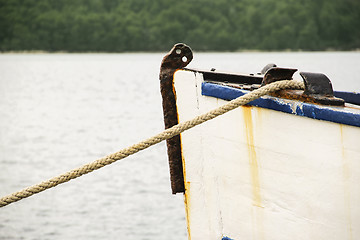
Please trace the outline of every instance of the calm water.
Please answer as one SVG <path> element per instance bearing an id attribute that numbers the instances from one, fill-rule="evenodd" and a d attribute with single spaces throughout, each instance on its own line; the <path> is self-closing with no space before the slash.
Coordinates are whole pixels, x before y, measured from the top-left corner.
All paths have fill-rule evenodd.
<path id="1" fill-rule="evenodd" d="M 159 91 L 158 73 L 163 54 L 1 54 L 0 59 L 0 196 L 5 195 L 54 176 L 121 149 L 131 144 L 157 133 L 163 129 L 161 98 Z M 185 214 L 182 194 L 172 195 L 170 188 L 167 158 L 165 144 L 161 143 L 133 156 L 75 180 L 8 206 L 0 209 L 0 239 L 176 239 L 187 239 Z M 281 66 L 298 68 L 302 71 L 325 72 L 332 81 L 335 89 L 360 91 L 360 82 L 357 74 L 360 64 L 360 53 L 356 52 L 316 53 L 197 53 L 189 67 L 209 69 L 213 68 L 235 72 L 256 72 L 269 62 L 273 62 Z"/>

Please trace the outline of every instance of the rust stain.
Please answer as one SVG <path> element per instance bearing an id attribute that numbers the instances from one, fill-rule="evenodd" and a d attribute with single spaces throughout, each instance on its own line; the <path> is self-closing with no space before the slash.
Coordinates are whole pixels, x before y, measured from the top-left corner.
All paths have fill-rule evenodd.
<path id="1" fill-rule="evenodd" d="M 182 160 L 183 172 L 184 185 L 185 189 L 184 194 L 184 200 L 186 219 L 188 235 L 188 240 L 191 240 L 190 221 L 190 211 L 191 213 L 190 206 L 190 182 L 187 181 L 186 174 L 185 160 L 183 156 L 184 156 L 182 152 L 183 148 L 181 139 L 182 137 L 181 133 L 180 136 L 180 144 Z"/>
<path id="2" fill-rule="evenodd" d="M 254 133 L 252 117 L 251 111 L 251 107 L 247 106 L 242 107 L 243 111 L 245 124 L 247 141 L 248 148 L 249 160 L 251 175 L 252 190 L 253 198 L 253 203 L 255 206 L 262 207 L 261 202 L 262 202 L 260 190 L 259 168 L 254 144 Z"/>
<path id="3" fill-rule="evenodd" d="M 172 81 L 172 89 L 174 96 L 175 100 L 175 104 L 177 99 L 176 92 L 174 84 L 174 81 Z M 175 70 L 175 72 L 173 74 L 173 80 L 175 76 L 175 74 L 176 72 L 180 70 L 179 69 Z M 177 115 L 177 120 L 179 117 L 177 113 Z"/>
<path id="4" fill-rule="evenodd" d="M 255 149 L 254 134 L 253 119 L 251 109 L 252 111 L 252 107 L 248 106 L 244 106 L 242 107 L 244 118 L 247 144 L 248 148 L 249 160 L 251 178 L 252 190 L 253 206 L 252 210 L 253 234 L 253 239 L 258 239 L 262 240 L 265 239 L 264 224 L 264 215 L 262 203 L 262 199 L 260 189 L 259 165 L 257 159 L 256 151 Z M 256 123 L 261 120 L 256 119 Z"/>
<path id="5" fill-rule="evenodd" d="M 263 110 L 263 109 L 258 107 L 254 109 L 258 110 L 257 111 L 256 110 L 257 114 L 256 120 L 257 128 L 262 127 L 262 122 L 263 116 L 262 118 Z M 259 130 L 257 130 L 258 133 L 261 132 L 261 128 L 259 132 Z"/>
<path id="6" fill-rule="evenodd" d="M 346 154 L 344 144 L 343 125 L 340 125 L 341 146 L 342 156 L 342 162 L 344 185 L 344 200 L 348 226 L 349 238 L 351 240 L 353 239 L 351 215 L 351 203 L 350 198 L 351 200 L 350 185 L 349 181 L 350 179 L 350 173 L 349 164 L 346 159 Z"/>
<path id="7" fill-rule="evenodd" d="M 187 228 L 188 234 L 188 240 L 191 240 L 190 222 L 190 195 L 190 182 L 185 182 L 185 190 L 184 199 L 186 215 Z"/>

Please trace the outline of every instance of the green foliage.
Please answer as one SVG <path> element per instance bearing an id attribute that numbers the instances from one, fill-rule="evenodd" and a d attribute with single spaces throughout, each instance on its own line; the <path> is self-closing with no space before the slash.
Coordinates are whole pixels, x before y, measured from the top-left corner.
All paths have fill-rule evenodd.
<path id="1" fill-rule="evenodd" d="M 185 42 L 198 51 L 233 51 L 246 49 L 275 50 L 291 49 L 314 50 L 324 50 L 329 49 L 348 50 L 360 48 L 360 0 L 354 0 L 197 0 L 74 0 L 0 0 L 0 51 L 10 51 L 35 50 L 81 52 L 88 51 L 116 52 L 135 51 L 166 51 L 176 42 Z"/>

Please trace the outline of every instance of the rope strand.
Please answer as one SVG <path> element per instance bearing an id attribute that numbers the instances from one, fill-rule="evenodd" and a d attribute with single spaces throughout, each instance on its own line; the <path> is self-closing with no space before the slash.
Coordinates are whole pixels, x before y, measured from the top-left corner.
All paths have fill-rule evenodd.
<path id="1" fill-rule="evenodd" d="M 267 94 L 284 89 L 304 89 L 304 83 L 295 81 L 283 80 L 266 85 L 243 96 L 237 98 L 220 107 L 182 123 L 180 123 L 156 135 L 138 143 L 102 158 L 82 166 L 50 179 L 0 198 L 0 208 L 38 193 L 86 174 L 134 154 L 151 146 L 173 137 L 189 129 L 214 118 L 234 109 L 242 105 L 244 105 Z"/>

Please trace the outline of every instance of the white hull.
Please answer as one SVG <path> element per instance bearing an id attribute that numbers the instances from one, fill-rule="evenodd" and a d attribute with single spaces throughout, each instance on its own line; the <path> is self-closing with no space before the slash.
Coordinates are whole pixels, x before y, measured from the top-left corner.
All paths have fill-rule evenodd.
<path id="1" fill-rule="evenodd" d="M 308 118 L 257 107 L 244 106 L 181 134 L 185 189 L 185 198 L 189 239 L 221 239 L 227 237 L 231 239 L 285 239 L 360 239 L 360 128 L 342 124 Z M 226 103 L 226 101 L 211 97 L 202 96 L 201 92 L 202 74 L 183 70 L 175 72 L 174 81 L 179 122 L 183 122 Z"/>

